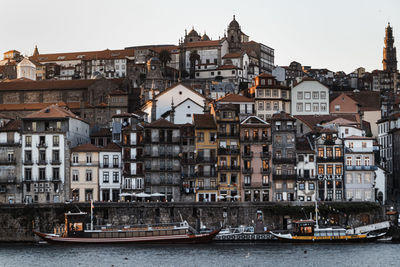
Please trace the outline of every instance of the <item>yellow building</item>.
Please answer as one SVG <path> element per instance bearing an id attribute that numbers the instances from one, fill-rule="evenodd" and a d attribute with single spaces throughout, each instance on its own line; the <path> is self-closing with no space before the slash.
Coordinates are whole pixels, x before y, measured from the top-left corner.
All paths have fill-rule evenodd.
<path id="1" fill-rule="evenodd" d="M 71 197 L 72 201 L 77 202 L 87 202 L 91 200 L 99 201 L 99 182 L 98 178 L 99 164 L 99 148 L 91 144 L 84 144 L 76 147 L 72 149 L 71 154 L 70 182 L 70 187 Z"/>
<path id="2" fill-rule="evenodd" d="M 228 201 L 239 200 L 241 179 L 240 172 L 240 152 L 239 139 L 240 135 L 239 126 L 239 112 L 238 107 L 232 104 L 220 104 L 214 109 L 217 125 L 217 140 L 218 148 L 217 152 L 219 191 L 219 199 Z"/>
<path id="3" fill-rule="evenodd" d="M 215 165 L 217 161 L 217 127 L 213 115 L 207 114 L 193 114 L 193 121 L 195 128 L 195 142 L 196 158 L 195 173 L 196 201 L 203 202 L 214 202 L 218 200 L 218 187 L 216 167 Z"/>

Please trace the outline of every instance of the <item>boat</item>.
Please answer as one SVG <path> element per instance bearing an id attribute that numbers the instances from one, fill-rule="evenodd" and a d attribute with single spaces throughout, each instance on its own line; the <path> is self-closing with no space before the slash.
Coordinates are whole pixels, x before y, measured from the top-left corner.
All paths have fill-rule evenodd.
<path id="1" fill-rule="evenodd" d="M 311 219 L 307 220 L 302 220 L 292 221 L 294 230 L 290 233 L 276 233 L 271 231 L 270 233 L 282 242 L 290 242 L 311 243 L 322 242 L 326 243 L 337 242 L 368 242 L 377 240 L 385 235 L 389 226 L 389 222 L 384 222 L 352 229 L 353 228 L 347 229 L 338 227 L 320 228 L 318 224 L 318 213 L 317 202 L 315 202 L 315 221 Z"/>
<path id="2" fill-rule="evenodd" d="M 95 226 L 91 223 L 86 223 L 87 213 L 83 212 L 75 213 L 65 213 L 65 223 L 64 227 L 60 228 L 54 233 L 44 233 L 34 230 L 33 233 L 43 240 L 49 243 L 68 244 L 88 244 L 93 243 L 98 244 L 125 243 L 166 243 L 170 244 L 185 243 L 207 243 L 212 241 L 219 232 L 219 230 L 215 230 L 207 233 L 198 233 L 185 221 L 174 223 L 169 223 L 146 225 L 133 225 L 119 226 L 115 227 L 111 225 L 101 226 Z"/>
<path id="3" fill-rule="evenodd" d="M 241 225 L 241 226 L 234 228 L 228 227 L 223 229 L 219 232 L 215 238 L 215 241 L 220 242 L 247 242 L 272 241 L 276 239 L 271 233 L 266 232 L 262 232 L 256 233 L 254 227 L 255 226 L 247 226 Z"/>

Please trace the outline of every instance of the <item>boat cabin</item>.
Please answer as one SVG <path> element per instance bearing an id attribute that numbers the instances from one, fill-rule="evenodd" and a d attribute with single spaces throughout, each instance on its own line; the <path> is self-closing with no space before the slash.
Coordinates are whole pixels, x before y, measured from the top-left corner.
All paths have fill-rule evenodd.
<path id="1" fill-rule="evenodd" d="M 65 213 L 65 232 L 68 238 L 69 237 L 83 237 L 84 235 L 86 221 L 86 217 L 87 213 L 81 212 L 79 213 Z"/>
<path id="2" fill-rule="evenodd" d="M 298 221 L 294 221 L 292 222 L 294 226 L 293 234 L 297 236 L 312 236 L 314 235 L 314 231 L 315 221 L 313 220 L 300 220 Z"/>

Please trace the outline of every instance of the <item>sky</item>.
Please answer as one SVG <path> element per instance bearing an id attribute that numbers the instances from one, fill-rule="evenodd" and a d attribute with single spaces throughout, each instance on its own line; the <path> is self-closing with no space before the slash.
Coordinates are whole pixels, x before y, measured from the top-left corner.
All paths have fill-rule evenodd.
<path id="1" fill-rule="evenodd" d="M 44 0 L 0 0 L 1 23 L 0 53 L 15 49 L 26 55 L 31 55 L 36 44 L 40 53 L 48 53 L 119 49 L 131 46 L 153 44 L 178 44 L 178 40 L 183 37 L 185 29 L 189 30 L 193 27 L 200 33 L 206 32 L 213 40 L 222 37 L 234 13 L 243 30 L 253 40 L 264 44 L 275 49 L 275 64 L 286 66 L 293 60 L 314 68 L 327 68 L 333 71 L 341 70 L 349 73 L 361 66 L 367 70 L 382 69 L 382 52 L 384 44 L 385 28 L 389 20 L 394 30 L 395 44 L 400 48 L 400 0 L 337 0 L 333 1 L 321 0 L 203 0 L 199 1 L 181 0 L 140 0 L 70 0 L 66 1 Z"/>

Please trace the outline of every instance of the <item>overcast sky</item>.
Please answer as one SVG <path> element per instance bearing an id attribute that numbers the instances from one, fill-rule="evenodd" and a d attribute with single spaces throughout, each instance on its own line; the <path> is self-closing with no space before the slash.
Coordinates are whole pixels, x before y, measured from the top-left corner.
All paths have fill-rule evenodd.
<path id="1" fill-rule="evenodd" d="M 400 48 L 400 0 L 337 0 L 333 1 L 313 0 L 245 0 L 203 0 L 199 1 L 179 0 L 138 0 L 70 0 L 66 1 L 46 0 L 0 0 L 2 34 L 0 41 L 0 52 L 16 49 L 24 54 L 31 55 L 36 44 L 40 53 L 48 53 L 116 49 L 137 45 L 156 44 L 177 44 L 180 37 L 184 35 L 185 28 L 190 30 L 193 25 L 199 33 L 206 32 L 213 39 L 221 38 L 234 13 L 243 30 L 251 39 L 269 46 L 275 49 L 275 65 L 287 65 L 293 60 L 317 68 L 325 67 L 335 71 L 342 70 L 347 73 L 362 65 L 369 71 L 381 68 L 384 30 L 389 20 L 394 29 L 395 43 Z"/>

